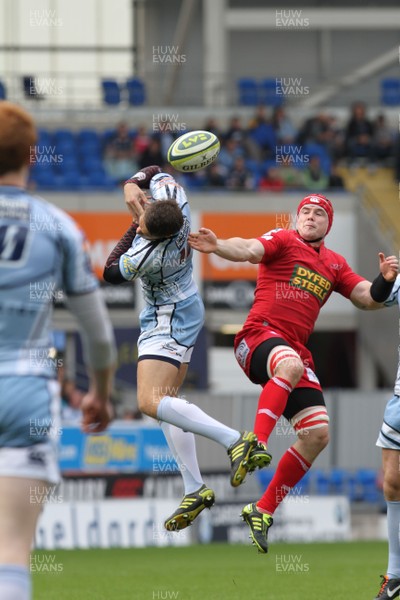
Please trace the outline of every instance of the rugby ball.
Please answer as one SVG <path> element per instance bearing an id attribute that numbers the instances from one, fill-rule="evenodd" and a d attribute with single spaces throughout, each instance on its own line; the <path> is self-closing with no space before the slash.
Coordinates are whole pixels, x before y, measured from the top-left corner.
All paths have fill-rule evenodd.
<path id="1" fill-rule="evenodd" d="M 216 135 L 210 132 L 201 130 L 197 130 L 183 134 L 173 142 L 168 150 L 167 157 L 168 162 L 177 170 L 183 172 L 195 172 L 207 166 L 213 162 L 219 153 L 220 147 L 220 143 Z"/>

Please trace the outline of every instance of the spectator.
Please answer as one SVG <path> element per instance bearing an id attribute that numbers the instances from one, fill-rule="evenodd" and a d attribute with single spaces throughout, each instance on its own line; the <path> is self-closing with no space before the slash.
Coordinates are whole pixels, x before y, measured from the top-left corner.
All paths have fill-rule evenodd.
<path id="1" fill-rule="evenodd" d="M 373 136 L 372 140 L 374 151 L 374 155 L 379 162 L 388 162 L 386 161 L 394 156 L 394 135 L 383 114 L 379 114 L 373 124 Z"/>
<path id="2" fill-rule="evenodd" d="M 135 137 L 133 145 L 136 156 L 140 157 L 147 149 L 150 143 L 151 139 L 150 135 L 148 134 L 145 125 L 140 125 L 137 130 L 137 133 Z"/>
<path id="3" fill-rule="evenodd" d="M 218 156 L 218 163 L 222 168 L 222 172 L 227 175 L 229 171 L 233 169 L 234 163 L 236 159 L 244 156 L 244 151 L 240 144 L 238 140 L 232 138 L 225 141 L 223 139 L 220 152 Z"/>
<path id="4" fill-rule="evenodd" d="M 329 177 L 329 189 L 334 189 L 339 190 L 344 189 L 344 181 L 338 169 L 338 166 L 336 162 L 334 162 L 331 167 Z"/>
<path id="5" fill-rule="evenodd" d="M 248 127 L 250 129 L 254 129 L 261 125 L 265 124 L 269 125 L 270 123 L 270 119 L 268 115 L 267 114 L 265 105 L 259 105 L 250 121 Z"/>
<path id="6" fill-rule="evenodd" d="M 373 127 L 371 122 L 366 116 L 366 108 L 364 102 L 357 102 L 353 104 L 350 119 L 347 124 L 345 134 L 345 146 L 346 156 L 352 160 L 363 159 L 371 161 L 373 157 L 373 147 L 372 143 Z"/>
<path id="7" fill-rule="evenodd" d="M 315 192 L 322 191 L 326 190 L 329 184 L 329 176 L 323 170 L 321 166 L 320 157 L 316 155 L 310 157 L 310 160 L 307 167 L 304 170 L 302 174 L 302 179 L 304 188 L 311 192 Z"/>
<path id="8" fill-rule="evenodd" d="M 257 108 L 257 109 L 255 114 L 249 124 L 248 136 L 253 148 L 257 151 L 252 152 L 252 158 L 257 160 L 270 159 L 272 158 L 276 148 L 277 140 L 273 126 L 267 116 L 264 105 Z"/>
<path id="9" fill-rule="evenodd" d="M 297 140 L 298 144 L 303 145 L 309 143 L 314 143 L 319 144 L 325 147 L 329 147 L 331 144 L 334 137 L 333 121 L 331 117 L 325 113 L 319 113 L 319 114 L 312 116 L 306 120 L 300 129 Z"/>
<path id="10" fill-rule="evenodd" d="M 130 134 L 127 124 L 124 122 L 120 122 L 117 127 L 116 132 L 110 139 L 105 148 L 104 157 L 104 163 L 105 169 L 108 175 L 119 182 L 122 182 L 132 175 L 138 168 L 135 151 L 133 143 L 133 135 Z"/>
<path id="11" fill-rule="evenodd" d="M 302 186 L 302 178 L 301 171 L 293 166 L 289 161 L 287 161 L 282 163 L 282 165 L 279 171 L 281 179 L 283 180 L 285 189 L 300 189 Z"/>
<path id="12" fill-rule="evenodd" d="M 275 167 L 269 167 L 265 172 L 263 176 L 260 180 L 257 188 L 261 191 L 268 191 L 279 192 L 283 190 L 285 185 L 283 180 L 281 176 L 279 168 Z"/>
<path id="13" fill-rule="evenodd" d="M 226 182 L 228 189 L 235 190 L 249 190 L 254 189 L 254 179 L 252 175 L 245 165 L 245 161 L 243 157 L 239 157 L 235 159 L 233 168 L 228 175 Z"/>
<path id="14" fill-rule="evenodd" d="M 143 153 L 139 160 L 139 164 L 140 170 L 147 166 L 164 164 L 165 160 L 161 148 L 161 142 L 159 136 L 152 136 L 148 147 Z"/>
<path id="15" fill-rule="evenodd" d="M 204 129 L 205 131 L 209 131 L 213 133 L 221 140 L 222 136 L 223 136 L 222 131 L 217 121 L 214 117 L 210 117 L 205 121 L 204 125 Z"/>
<path id="16" fill-rule="evenodd" d="M 292 123 L 290 118 L 287 116 L 283 107 L 276 107 L 273 114 L 272 119 L 272 126 L 275 132 L 277 144 L 293 144 L 295 141 L 297 133 L 296 129 Z"/>
<path id="17" fill-rule="evenodd" d="M 206 173 L 206 185 L 210 187 L 225 187 L 226 183 L 226 175 L 225 170 L 218 162 L 214 162 L 207 168 Z"/>
<path id="18" fill-rule="evenodd" d="M 245 155 L 246 158 L 250 158 L 254 160 L 259 160 L 262 158 L 259 145 L 249 134 L 249 130 L 243 127 L 240 117 L 234 116 L 229 120 L 228 129 L 224 137 L 226 141 L 234 139 L 237 142 Z"/>

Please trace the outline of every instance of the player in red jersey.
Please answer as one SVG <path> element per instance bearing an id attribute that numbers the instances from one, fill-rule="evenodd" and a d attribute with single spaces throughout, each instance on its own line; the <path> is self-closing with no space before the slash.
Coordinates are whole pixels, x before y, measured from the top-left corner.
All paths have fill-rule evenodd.
<path id="1" fill-rule="evenodd" d="M 256 239 L 233 238 L 221 241 L 211 230 L 203 228 L 189 237 L 192 248 L 207 253 L 212 253 L 235 262 L 246 261 L 259 265 L 254 304 L 242 329 L 235 338 L 235 356 L 241 367 L 252 382 L 263 386 L 258 404 L 254 430 L 260 442 L 266 446 L 268 439 L 278 420 L 283 415 L 292 425 L 298 438 L 294 445 L 282 456 L 272 480 L 261 499 L 244 507 L 241 515 L 249 525 L 252 539 L 260 552 L 266 553 L 268 549 L 267 537 L 269 528 L 273 523 L 272 515 L 289 491 L 299 482 L 328 442 L 328 416 L 320 384 L 315 374 L 312 355 L 305 346 L 313 329 L 320 310 L 333 291 L 340 293 L 359 308 L 366 309 L 380 308 L 383 301 L 389 296 L 398 272 L 398 261 L 396 257 L 379 254 L 380 273 L 373 283 L 353 272 L 342 256 L 326 248 L 323 241 L 331 228 L 333 220 L 333 208 L 330 201 L 321 194 L 305 196 L 297 208 L 296 230 L 273 230 Z"/>

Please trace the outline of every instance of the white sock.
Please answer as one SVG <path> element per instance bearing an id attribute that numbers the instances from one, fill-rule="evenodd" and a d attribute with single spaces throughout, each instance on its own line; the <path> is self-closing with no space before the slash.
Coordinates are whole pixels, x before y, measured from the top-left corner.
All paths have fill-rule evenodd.
<path id="1" fill-rule="evenodd" d="M 400 501 L 387 501 L 387 519 L 388 535 L 389 553 L 387 574 L 390 579 L 400 577 Z"/>
<path id="2" fill-rule="evenodd" d="M 199 468 L 196 452 L 195 439 L 193 433 L 189 432 L 185 432 L 179 428 L 166 422 L 161 422 L 161 427 L 168 443 L 168 445 L 177 463 L 183 479 L 185 495 L 198 490 L 204 484 Z"/>
<path id="3" fill-rule="evenodd" d="M 0 596 L 1 600 L 31 600 L 31 585 L 30 574 L 27 568 L 15 565 L 0 565 Z"/>
<path id="4" fill-rule="evenodd" d="M 241 433 L 226 426 L 209 416 L 198 407 L 183 399 L 169 396 L 164 396 L 159 403 L 157 410 L 157 418 L 162 421 L 165 421 L 182 429 L 183 431 L 187 431 L 198 434 L 213 440 L 223 445 L 226 449 L 239 439 Z"/>

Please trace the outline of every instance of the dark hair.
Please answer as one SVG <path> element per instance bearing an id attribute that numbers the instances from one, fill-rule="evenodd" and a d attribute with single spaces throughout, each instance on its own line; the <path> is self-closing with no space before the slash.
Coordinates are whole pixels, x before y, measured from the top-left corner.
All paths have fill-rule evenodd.
<path id="1" fill-rule="evenodd" d="M 0 175 L 19 170 L 24 166 L 29 165 L 31 156 L 33 156 L 37 139 L 37 132 L 32 117 L 22 108 L 8 101 L 0 101 Z"/>
<path id="2" fill-rule="evenodd" d="M 152 202 L 146 209 L 144 215 L 144 219 L 146 227 L 150 235 L 155 238 L 165 238 L 173 236 L 180 230 L 183 225 L 183 217 L 182 212 L 175 200 L 160 200 Z"/>

